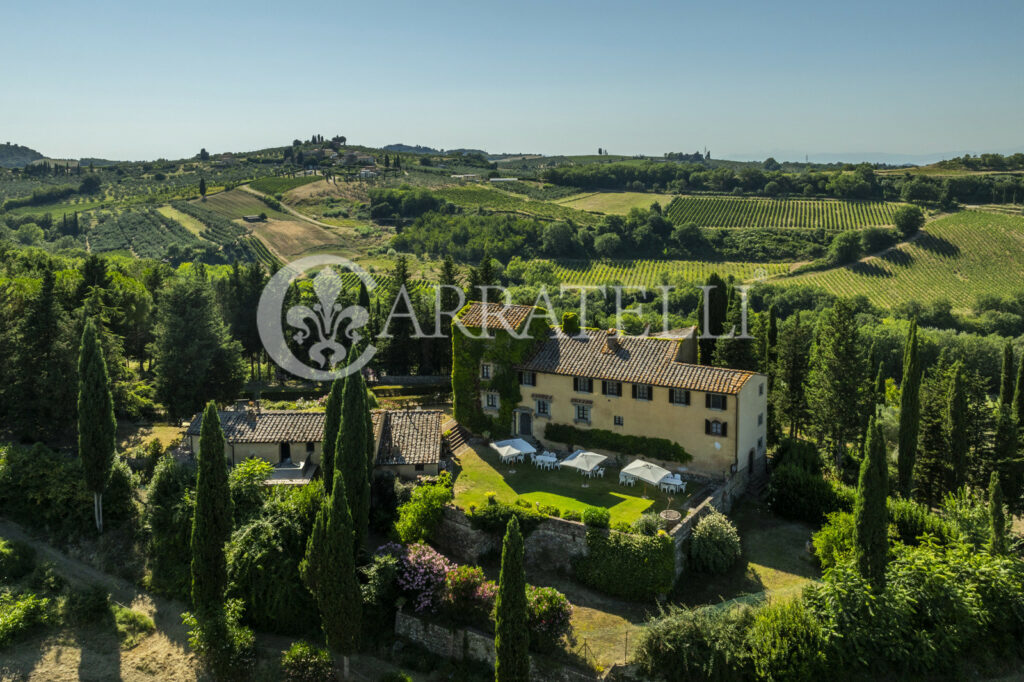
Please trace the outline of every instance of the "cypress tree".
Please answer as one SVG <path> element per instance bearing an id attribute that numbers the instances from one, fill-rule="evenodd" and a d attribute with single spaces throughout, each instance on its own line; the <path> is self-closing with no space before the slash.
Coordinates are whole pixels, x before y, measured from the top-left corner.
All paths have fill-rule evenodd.
<path id="1" fill-rule="evenodd" d="M 1011 341 L 1007 341 L 1004 345 L 1003 350 L 1000 383 L 999 401 L 1005 405 L 1009 406 L 1013 403 L 1015 384 L 1014 361 L 1013 349 Z"/>
<path id="2" fill-rule="evenodd" d="M 903 373 L 901 383 L 901 394 L 898 445 L 898 478 L 900 491 L 903 496 L 909 498 L 913 482 L 913 472 L 917 451 L 920 422 L 920 389 L 921 373 L 917 335 L 917 324 L 916 319 L 910 323 L 903 355 Z"/>
<path id="3" fill-rule="evenodd" d="M 873 417 L 869 425 L 865 448 L 865 456 L 861 464 L 854 512 L 855 528 L 855 554 L 859 572 L 879 593 L 884 589 L 888 547 L 887 533 L 888 517 L 886 503 L 888 482 L 885 443 L 879 424 Z"/>
<path id="4" fill-rule="evenodd" d="M 886 401 L 886 378 L 884 372 L 884 363 L 879 361 L 874 386 L 874 392 L 876 405 L 884 406 Z"/>
<path id="5" fill-rule="evenodd" d="M 367 419 L 366 388 L 361 374 L 356 372 L 346 378 L 342 399 L 341 422 L 335 457 L 335 476 L 339 473 L 344 476 L 346 491 L 350 512 L 350 524 L 354 533 L 353 557 L 364 546 L 369 524 L 369 479 L 367 470 L 368 458 L 367 440 L 373 438 L 367 431 Z"/>
<path id="6" fill-rule="evenodd" d="M 333 477 L 335 469 L 335 455 L 341 420 L 342 397 L 345 381 L 344 377 L 333 380 L 325 408 L 324 435 L 320 468 L 323 475 L 324 490 L 331 491 L 333 484 Z"/>
<path id="7" fill-rule="evenodd" d="M 717 340 L 715 346 L 713 354 L 713 365 L 721 367 L 756 371 L 758 360 L 756 356 L 753 338 L 739 338 L 743 332 L 742 325 L 743 310 L 739 295 L 734 294 L 731 298 L 722 332 L 723 337 Z"/>
<path id="8" fill-rule="evenodd" d="M 232 510 L 225 450 L 225 441 L 215 403 L 210 400 L 202 417 L 196 484 L 196 496 L 191 538 L 191 550 L 192 604 L 201 618 L 220 612 L 227 584 L 225 546 L 232 531 Z"/>
<path id="9" fill-rule="evenodd" d="M 201 177 L 199 184 L 199 191 L 202 197 L 205 201 L 205 196 L 207 192 L 207 187 L 205 179 Z"/>
<path id="10" fill-rule="evenodd" d="M 1006 549 L 1006 537 L 1005 526 L 1006 520 L 1003 507 L 1004 503 L 998 472 L 993 471 L 990 477 L 989 492 L 989 523 L 990 527 L 989 550 L 992 554 L 1003 554 Z"/>
<path id="11" fill-rule="evenodd" d="M 969 447 L 967 418 L 968 420 L 968 406 L 963 374 L 963 363 L 959 361 L 953 365 L 945 413 L 945 422 L 947 429 L 947 439 L 951 471 L 951 481 L 953 490 L 957 489 L 966 483 L 967 475 L 967 458 Z"/>
<path id="12" fill-rule="evenodd" d="M 115 450 L 116 436 L 116 423 L 106 364 L 93 322 L 90 317 L 85 323 L 81 341 L 78 370 L 79 380 L 78 407 L 78 451 L 82 460 L 87 488 L 94 494 L 94 513 L 97 530 L 102 534 L 103 528 L 102 495 L 108 480 Z"/>
<path id="13" fill-rule="evenodd" d="M 1015 387 L 1012 405 L 1012 411 L 1016 418 L 1018 425 L 1024 424 L 1024 359 L 1022 359 L 1017 368 Z"/>
<path id="14" fill-rule="evenodd" d="M 1011 510 L 1017 512 L 1020 508 L 1024 491 L 1024 481 L 1021 473 L 1022 463 L 1019 457 L 1019 438 L 1018 425 L 1015 420 L 1010 406 L 999 403 L 996 409 L 996 426 L 992 451 L 993 457 L 993 470 L 998 472 L 1005 502 Z"/>
<path id="15" fill-rule="evenodd" d="M 321 622 L 328 646 L 331 650 L 343 656 L 345 679 L 349 676 L 349 656 L 357 651 L 362 617 L 362 596 L 356 575 L 355 560 L 352 551 L 354 536 L 343 474 L 338 470 L 333 479 L 333 488 L 328 498 L 317 513 L 312 531 L 307 542 L 305 557 L 299 565 L 300 576 L 316 600 L 321 616 Z"/>
<path id="16" fill-rule="evenodd" d="M 529 637 L 527 614 L 526 583 L 524 565 L 524 547 L 517 518 L 513 515 L 508 524 L 503 543 L 500 576 L 496 602 L 495 641 L 496 656 L 495 667 L 495 682 L 519 682 L 529 679 L 530 662 L 528 653 Z"/>
<path id="17" fill-rule="evenodd" d="M 709 288 L 706 294 L 702 290 L 698 311 L 698 363 L 705 365 L 712 365 L 718 335 L 722 335 L 729 307 L 729 294 L 726 283 L 717 273 L 710 273 L 704 285 Z M 707 323 L 705 327 L 705 317 L 707 317 Z M 705 297 L 707 302 L 705 307 Z"/>

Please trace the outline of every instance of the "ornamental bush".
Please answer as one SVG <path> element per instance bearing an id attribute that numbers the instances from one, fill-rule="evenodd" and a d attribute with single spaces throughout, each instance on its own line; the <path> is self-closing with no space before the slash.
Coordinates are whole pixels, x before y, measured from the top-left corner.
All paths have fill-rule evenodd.
<path id="1" fill-rule="evenodd" d="M 648 600 L 660 594 L 667 594 L 671 587 L 675 576 L 675 557 L 673 543 L 667 535 L 661 534 L 651 537 L 590 528 L 586 533 L 588 554 L 575 557 L 572 563 L 575 577 L 585 585 L 610 595 L 636 600 Z"/>
<path id="2" fill-rule="evenodd" d="M 413 490 L 409 501 L 398 507 L 398 519 L 395 525 L 400 540 L 404 543 L 424 542 L 431 539 L 436 528 L 442 517 L 444 506 L 454 498 L 449 478 L 440 477 L 436 483 L 419 485 Z"/>
<path id="3" fill-rule="evenodd" d="M 508 522 L 514 515 L 517 519 L 524 537 L 534 530 L 546 517 L 531 506 L 524 507 L 517 505 L 510 505 L 499 502 L 494 502 L 471 512 L 467 515 L 473 528 L 496 534 L 504 534 Z"/>
<path id="4" fill-rule="evenodd" d="M 22 542 L 0 538 L 0 583 L 11 583 L 32 572 L 35 566 L 35 551 L 33 547 Z"/>
<path id="5" fill-rule="evenodd" d="M 305 641 L 298 641 L 293 643 L 283 655 L 281 661 L 281 667 L 284 679 L 290 682 L 330 682 L 335 679 L 331 655 L 327 650 L 315 646 Z"/>
<path id="6" fill-rule="evenodd" d="M 610 513 L 608 509 L 602 507 L 588 506 L 582 511 L 582 520 L 585 525 L 596 528 L 609 528 L 610 524 Z"/>
<path id="7" fill-rule="evenodd" d="M 33 594 L 22 594 L 18 595 L 8 592 L 0 592 L 0 648 L 29 633 L 35 628 L 52 620 L 50 600 Z"/>
<path id="8" fill-rule="evenodd" d="M 571 425 L 550 423 L 545 426 L 545 439 L 556 442 L 587 448 L 603 449 L 628 455 L 637 455 L 684 463 L 688 462 L 693 458 L 681 445 L 667 439 L 623 434 L 601 429 L 579 429 Z"/>
<path id="9" fill-rule="evenodd" d="M 445 583 L 448 572 L 455 568 L 455 564 L 429 546 L 421 543 L 412 545 L 407 548 L 395 543 L 390 543 L 378 549 L 378 553 L 395 556 L 399 561 L 397 580 L 398 586 L 412 602 L 416 613 L 436 612 L 443 603 Z"/>
<path id="10" fill-rule="evenodd" d="M 497 591 L 495 583 L 487 580 L 482 569 L 474 566 L 458 566 L 449 571 L 445 577 L 443 604 L 445 611 L 453 620 L 489 630 L 491 616 Z"/>
<path id="11" fill-rule="evenodd" d="M 757 679 L 768 680 L 803 680 L 814 682 L 823 678 L 826 672 L 825 647 L 825 636 L 821 625 L 813 614 L 800 599 L 770 603 L 759 609 L 747 635 L 747 641 L 753 672 Z"/>
<path id="12" fill-rule="evenodd" d="M 744 643 L 754 618 L 749 607 L 688 609 L 673 606 L 661 617 L 651 622 L 641 632 L 633 658 L 644 674 L 650 677 L 663 679 L 667 682 L 686 682 L 693 680 L 729 681 L 749 677 L 749 660 L 745 654 Z"/>
<path id="13" fill-rule="evenodd" d="M 739 558 L 742 550 L 739 536 L 735 527 L 729 519 L 717 511 L 713 511 L 698 522 L 692 534 L 690 546 L 690 559 L 694 569 L 702 573 L 715 574 L 722 574 L 729 570 Z"/>
<path id="14" fill-rule="evenodd" d="M 771 511 L 785 518 L 804 521 L 816 525 L 820 524 L 828 513 L 843 510 L 852 511 L 852 496 L 840 485 L 826 479 L 819 473 L 811 472 L 797 466 L 783 466 L 772 472 L 768 492 L 768 500 Z"/>
<path id="15" fill-rule="evenodd" d="M 567 639 L 570 644 L 574 644 L 571 621 L 572 607 L 565 595 L 550 587 L 536 587 L 527 585 L 527 620 L 530 632 L 530 646 L 540 653 L 548 653 L 558 650 L 561 646 L 563 639 Z"/>
<path id="16" fill-rule="evenodd" d="M 812 539 L 815 555 L 823 569 L 828 569 L 845 560 L 850 560 L 854 553 L 854 519 L 853 514 L 846 512 L 834 512 L 827 515 L 827 520 L 820 530 L 812 534 Z"/>

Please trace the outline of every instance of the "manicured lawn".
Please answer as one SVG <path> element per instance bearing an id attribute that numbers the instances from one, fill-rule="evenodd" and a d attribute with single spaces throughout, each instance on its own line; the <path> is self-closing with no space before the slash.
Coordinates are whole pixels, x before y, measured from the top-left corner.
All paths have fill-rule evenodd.
<path id="1" fill-rule="evenodd" d="M 689 489 L 670 497 L 653 486 L 646 486 L 646 500 L 644 486 L 638 483 L 635 487 L 619 486 L 617 470 L 610 468 L 605 478 L 586 478 L 574 470 L 538 470 L 528 461 L 510 466 L 500 465 L 496 452 L 486 446 L 477 446 L 473 449 L 464 450 L 459 459 L 461 470 L 455 484 L 455 503 L 462 508 L 486 505 L 488 492 L 494 492 L 499 501 L 511 504 L 518 496 L 533 503 L 554 506 L 561 510 L 573 510 L 581 512 L 587 505 L 609 508 L 612 523 L 622 522 L 630 523 L 646 512 L 659 512 L 670 506 L 679 509 L 693 491 Z"/>
<path id="2" fill-rule="evenodd" d="M 813 529 L 807 524 L 785 520 L 773 515 L 759 503 L 745 499 L 733 511 L 731 517 L 740 535 L 743 549 L 742 559 L 731 571 L 721 576 L 711 576 L 695 573 L 683 573 L 672 599 L 690 607 L 737 599 L 745 601 L 759 601 L 792 597 L 811 581 L 820 579 L 820 571 L 814 558 L 805 549 Z"/>
<path id="3" fill-rule="evenodd" d="M 145 445 L 158 438 L 165 447 L 178 438 L 182 436 L 187 428 L 188 423 L 184 423 L 180 426 L 167 423 L 144 424 L 140 425 L 125 421 L 119 421 L 117 430 L 118 448 L 122 451 L 138 446 Z"/>

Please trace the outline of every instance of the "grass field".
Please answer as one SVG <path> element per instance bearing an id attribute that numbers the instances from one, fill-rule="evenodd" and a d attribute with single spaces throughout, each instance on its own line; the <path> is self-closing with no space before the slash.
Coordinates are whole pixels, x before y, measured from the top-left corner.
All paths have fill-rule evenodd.
<path id="1" fill-rule="evenodd" d="M 71 202 L 61 202 L 50 204 L 31 206 L 27 206 L 10 209 L 8 213 L 15 216 L 30 215 L 41 215 L 49 212 L 56 220 L 64 213 L 70 214 L 93 210 L 112 204 L 112 201 L 104 199 L 92 200 L 81 201 L 77 203 Z"/>
<path id="2" fill-rule="evenodd" d="M 846 296 L 863 294 L 878 306 L 889 307 L 908 301 L 926 303 L 947 298 L 958 310 L 968 309 L 980 294 L 1008 294 L 1024 289 L 1024 218 L 976 211 L 966 211 L 941 218 L 929 224 L 914 241 L 900 245 L 882 255 L 839 268 L 775 280 L 780 284 L 806 284 L 819 286 L 835 294 Z"/>
<path id="3" fill-rule="evenodd" d="M 553 220 L 571 220 L 578 224 L 594 224 L 600 221 L 600 216 L 551 202 L 539 201 L 519 197 L 487 186 L 467 185 L 447 187 L 432 191 L 452 203 L 467 209 L 481 208 L 492 211 L 530 215 Z"/>
<path id="4" fill-rule="evenodd" d="M 575 195 L 563 199 L 555 200 L 558 204 L 579 210 L 613 214 L 627 214 L 634 208 L 648 209 L 653 202 L 659 202 L 663 208 L 668 206 L 674 199 L 675 195 L 633 192 L 600 192 Z"/>
<path id="5" fill-rule="evenodd" d="M 716 262 L 673 260 L 630 260 L 626 261 L 555 261 L 555 273 L 565 284 L 599 285 L 618 282 L 624 285 L 654 287 L 681 279 L 690 282 L 704 281 L 713 271 L 724 277 L 732 275 L 740 281 L 757 280 L 787 273 L 791 265 L 787 263 Z"/>
<path id="6" fill-rule="evenodd" d="M 325 247 L 333 247 L 339 245 L 340 241 L 338 237 L 327 230 L 314 224 L 290 217 L 282 220 L 273 218 L 251 224 L 252 230 L 269 248 L 273 254 L 287 261 L 307 252 Z"/>
<path id="7" fill-rule="evenodd" d="M 313 175 L 295 177 L 269 176 L 260 178 L 250 183 L 251 188 L 263 193 L 272 195 L 280 193 L 284 193 L 300 186 L 321 180 L 321 176 Z"/>
<path id="8" fill-rule="evenodd" d="M 652 486 L 647 487 L 648 500 L 644 498 L 644 488 L 640 485 L 630 488 L 619 486 L 615 475 L 591 479 L 582 477 L 578 472 L 569 470 L 539 470 L 528 462 L 507 466 L 499 463 L 497 453 L 485 445 L 463 450 L 458 461 L 461 469 L 455 484 L 455 503 L 464 509 L 472 505 L 479 507 L 487 504 L 487 492 L 494 492 L 499 501 L 511 504 L 518 496 L 530 502 L 553 506 L 563 510 L 582 511 L 587 505 L 609 508 L 612 523 L 622 522 L 631 523 L 646 511 L 659 512 L 668 507 L 670 498 Z M 683 492 L 671 497 L 671 506 L 677 508 L 686 501 L 689 493 Z"/>
<path id="9" fill-rule="evenodd" d="M 195 236 L 202 238 L 202 232 L 207 228 L 199 220 L 180 211 L 170 206 L 163 206 L 156 209 L 163 215 L 179 223 Z"/>
<path id="10" fill-rule="evenodd" d="M 667 216 L 676 224 L 694 223 L 701 227 L 754 227 L 821 228 L 832 230 L 841 230 L 872 226 L 892 225 L 893 214 L 899 204 L 888 202 L 861 202 L 829 200 L 769 199 L 703 196 L 679 196 L 667 207 Z"/>
<path id="11" fill-rule="evenodd" d="M 257 215 L 261 213 L 266 213 L 268 217 L 283 220 L 292 220 L 293 218 L 285 213 L 273 210 L 254 195 L 242 190 L 237 189 L 208 196 L 205 202 L 197 200 L 193 202 L 209 210 L 213 211 L 233 220 L 239 219 L 247 215 Z"/>

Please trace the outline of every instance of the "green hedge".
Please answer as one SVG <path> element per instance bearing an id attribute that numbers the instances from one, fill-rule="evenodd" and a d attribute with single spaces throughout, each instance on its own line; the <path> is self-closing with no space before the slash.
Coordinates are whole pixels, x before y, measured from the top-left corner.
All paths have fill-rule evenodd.
<path id="1" fill-rule="evenodd" d="M 589 553 L 585 556 L 578 556 L 573 561 L 573 568 L 576 578 L 585 585 L 610 595 L 636 600 L 647 600 L 669 592 L 675 576 L 675 557 L 673 544 L 668 535 L 644 536 L 597 529 L 588 529 L 586 535 Z"/>
<path id="2" fill-rule="evenodd" d="M 473 511 L 467 515 L 471 525 L 475 529 L 497 534 L 504 535 L 508 521 L 514 516 L 517 517 L 522 534 L 526 536 L 531 532 L 547 517 L 531 507 L 525 507 L 500 503 L 486 505 Z"/>
<path id="3" fill-rule="evenodd" d="M 545 439 L 559 443 L 584 447 L 602 449 L 629 455 L 637 455 L 684 463 L 689 462 L 693 457 L 680 445 L 667 439 L 661 438 L 627 435 L 600 429 L 581 429 L 565 424 L 547 423 L 545 430 Z"/>

